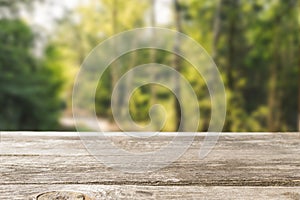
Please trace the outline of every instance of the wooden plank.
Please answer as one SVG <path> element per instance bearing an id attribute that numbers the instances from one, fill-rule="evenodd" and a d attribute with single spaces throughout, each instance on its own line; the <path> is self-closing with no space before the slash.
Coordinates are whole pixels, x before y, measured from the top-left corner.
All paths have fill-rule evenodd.
<path id="1" fill-rule="evenodd" d="M 251 200 L 255 199 L 288 200 L 296 200 L 300 199 L 300 187 L 224 187 L 220 186 L 214 187 L 188 186 L 150 186 L 122 185 L 121 186 L 115 185 L 65 185 L 50 185 L 45 184 L 41 185 L 10 185 L 0 186 L 0 199 L 6 200 L 10 199 L 19 200 L 35 200 L 39 194 L 51 191 L 74 191 L 82 193 L 94 200 L 121 199 L 159 199 L 163 200 L 184 199 L 236 199 Z"/>
<path id="2" fill-rule="evenodd" d="M 90 193 L 97 196 L 98 190 L 108 194 L 115 194 L 111 190 L 121 195 L 137 195 L 136 191 L 139 190 L 152 193 L 149 197 L 155 199 L 159 196 L 172 198 L 181 197 L 192 194 L 199 198 L 203 195 L 219 195 L 231 195 L 251 197 L 251 191 L 259 198 L 281 196 L 277 199 L 299 197 L 300 177 L 300 133 L 254 134 L 222 134 L 213 151 L 203 160 L 198 159 L 199 149 L 204 138 L 204 134 L 198 134 L 190 148 L 180 159 L 161 170 L 149 173 L 131 174 L 118 171 L 101 163 L 88 153 L 76 133 L 64 133 L 60 135 L 56 133 L 6 133 L 1 133 L 0 154 L 0 199 L 22 199 L 26 196 L 42 192 L 61 189 L 79 191 L 83 188 L 90 188 Z M 135 152 L 157 149 L 171 141 L 172 135 L 155 137 L 145 140 L 133 139 L 116 134 L 110 137 L 113 143 L 122 148 Z M 113 164 L 118 165 L 118 159 L 115 159 Z M 281 189 L 277 190 L 277 186 L 282 186 Z M 15 198 L 8 198 L 11 194 Z M 236 194 L 231 192 L 236 190 Z"/>

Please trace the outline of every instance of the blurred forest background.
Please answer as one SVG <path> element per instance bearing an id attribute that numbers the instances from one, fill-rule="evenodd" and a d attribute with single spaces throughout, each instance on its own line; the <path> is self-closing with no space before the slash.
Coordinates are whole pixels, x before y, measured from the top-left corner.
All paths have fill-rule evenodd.
<path id="1" fill-rule="evenodd" d="M 300 61 L 300 0 L 128 0 L 72 0 L 63 2 L 54 0 L 0 0 L 0 130 L 72 130 L 71 124 L 72 112 L 72 90 L 75 77 L 84 59 L 96 45 L 113 35 L 130 29 L 151 26 L 164 27 L 183 32 L 201 44 L 212 57 L 220 70 L 226 88 L 227 100 L 227 117 L 223 131 L 297 131 L 299 126 L 299 106 L 300 96 L 299 91 L 300 81 L 299 77 Z M 110 106 L 110 98 L 112 89 L 119 77 L 133 66 L 155 62 L 171 66 L 176 65 L 178 70 L 187 78 L 197 94 L 201 115 L 199 131 L 207 130 L 210 118 L 210 101 L 205 83 L 188 62 L 164 51 L 141 50 L 124 55 L 116 62 L 122 65 L 121 71 L 111 67 L 106 71 L 96 94 L 96 109 L 99 119 L 115 129 Z M 132 117 L 137 123 L 146 124 L 149 120 L 149 108 L 155 103 L 163 104 L 168 113 L 163 131 L 176 131 L 178 119 L 175 100 L 171 92 L 163 87 L 155 85 L 146 85 L 135 91 L 130 102 L 130 110 Z M 91 131 L 93 126 L 88 126 L 88 121 L 83 121 L 82 125 Z"/>

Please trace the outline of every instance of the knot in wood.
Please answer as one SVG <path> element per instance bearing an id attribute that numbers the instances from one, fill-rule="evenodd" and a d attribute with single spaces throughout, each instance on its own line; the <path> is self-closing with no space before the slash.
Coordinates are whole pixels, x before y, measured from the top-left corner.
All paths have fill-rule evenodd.
<path id="1" fill-rule="evenodd" d="M 84 194 L 78 192 L 64 191 L 52 191 L 54 192 L 49 192 L 41 194 L 37 196 L 37 200 L 92 200 L 89 197 Z"/>

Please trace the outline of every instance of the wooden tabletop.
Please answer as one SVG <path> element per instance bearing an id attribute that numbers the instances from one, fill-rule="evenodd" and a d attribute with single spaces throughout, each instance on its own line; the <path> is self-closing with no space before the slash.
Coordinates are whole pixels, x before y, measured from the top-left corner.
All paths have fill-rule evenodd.
<path id="1" fill-rule="evenodd" d="M 199 151 L 205 135 L 200 133 L 195 137 L 194 141 L 187 151 L 176 161 L 161 169 L 153 172 L 131 173 L 119 171 L 98 160 L 88 152 L 77 133 L 39 132 L 1 132 L 0 153 L 0 199 L 6 200 L 15 199 L 129 199 L 300 199 L 300 133 L 222 133 L 216 145 L 209 155 L 203 159 L 199 159 Z M 168 143 L 174 137 L 171 133 L 141 140 L 133 139 L 129 137 L 122 136 L 122 133 L 113 133 L 108 139 L 119 148 L 123 148 L 130 152 L 141 152 L 156 149 Z M 118 163 L 118 158 L 114 162 Z"/>

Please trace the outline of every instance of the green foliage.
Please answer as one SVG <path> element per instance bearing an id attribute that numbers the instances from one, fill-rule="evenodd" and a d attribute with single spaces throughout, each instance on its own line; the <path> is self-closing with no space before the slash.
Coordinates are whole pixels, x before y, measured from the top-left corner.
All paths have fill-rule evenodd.
<path id="1" fill-rule="evenodd" d="M 182 13 L 182 24 L 183 32 L 190 36 L 202 45 L 213 57 L 220 71 L 225 84 L 227 97 L 227 116 L 224 131 L 295 131 L 297 127 L 297 91 L 299 75 L 299 54 L 300 50 L 299 27 L 299 2 L 295 0 L 221 0 L 217 1 L 197 0 L 180 1 L 179 9 Z M 64 59 L 61 63 L 65 66 L 79 66 L 90 50 L 102 41 L 118 32 L 144 26 L 149 12 L 150 5 L 143 3 L 137 10 L 136 5 L 141 1 L 122 1 L 98 0 L 77 8 L 74 12 L 61 21 L 55 43 Z M 134 120 L 142 124 L 149 122 L 149 109 L 153 103 L 160 103 L 168 110 L 167 123 L 163 130 L 174 131 L 175 115 L 172 109 L 173 100 L 172 95 L 167 89 L 161 87 L 145 86 L 136 90 L 130 101 L 130 112 Z M 96 111 L 98 116 L 111 118 L 110 99 L 114 79 L 126 72 L 133 66 L 153 62 L 151 51 L 142 50 L 125 55 L 112 65 L 118 65 L 120 70 L 117 75 L 109 69 L 105 72 L 96 92 Z M 206 131 L 209 125 L 211 110 L 210 98 L 204 81 L 186 61 L 182 60 L 181 72 L 191 84 L 197 95 L 202 118 L 199 124 L 199 131 Z M 172 66 L 172 55 L 162 51 L 156 51 L 154 62 Z M 171 19 L 168 27 L 174 27 Z M 87 82 L 86 87 L 88 92 L 89 85 Z M 151 93 L 154 87 L 155 93 Z"/>
<path id="2" fill-rule="evenodd" d="M 207 1 L 191 0 L 185 2 L 185 11 L 189 17 L 185 29 L 188 34 L 194 37 L 209 50 L 211 49 L 217 25 L 219 31 L 215 48 L 216 52 L 211 52 L 216 55 L 215 60 L 222 74 L 227 91 L 227 116 L 224 131 L 297 131 L 297 87 L 299 76 L 298 68 L 300 47 L 299 40 L 299 23 L 297 20 L 299 13 L 296 0 L 274 0 L 270 1 L 264 0 L 246 1 L 248 0 L 233 0 Z M 218 13 L 219 11 L 219 23 L 216 24 Z M 218 11 L 218 2 L 220 2 L 220 10 Z"/>
<path id="3" fill-rule="evenodd" d="M 25 23 L 20 20 L 14 19 L 2 19 L 0 22 L 0 72 L 0 103 L 1 107 L 0 116 L 0 130 L 54 130 L 57 126 L 58 114 L 61 108 L 62 103 L 59 97 L 59 92 L 62 85 L 62 81 L 59 70 L 56 66 L 52 66 L 51 63 L 55 58 L 55 51 L 49 47 L 46 52 L 47 58 L 41 61 L 37 60 L 32 54 L 32 50 L 34 39 L 32 31 Z"/>

